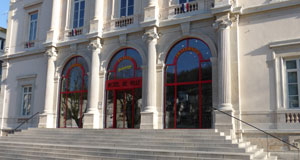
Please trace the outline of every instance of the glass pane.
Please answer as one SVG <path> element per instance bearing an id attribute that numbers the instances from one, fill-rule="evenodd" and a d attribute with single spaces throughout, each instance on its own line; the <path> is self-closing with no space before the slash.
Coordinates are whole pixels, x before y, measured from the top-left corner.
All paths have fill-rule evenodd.
<path id="1" fill-rule="evenodd" d="M 77 63 L 82 65 L 84 69 L 84 71 L 86 74 L 89 70 L 86 62 L 84 58 L 80 57 L 76 57 L 76 59 Z"/>
<path id="2" fill-rule="evenodd" d="M 121 8 L 120 17 L 125 16 L 126 16 L 126 8 Z"/>
<path id="3" fill-rule="evenodd" d="M 133 6 L 129 6 L 131 7 L 128 7 L 128 16 L 129 16 L 133 15 L 134 11 L 134 7 Z"/>
<path id="4" fill-rule="evenodd" d="M 292 60 L 290 61 L 286 61 L 286 68 L 289 69 L 296 69 L 297 67 L 296 60 Z"/>
<path id="5" fill-rule="evenodd" d="M 71 93 L 67 95 L 67 99 L 64 100 L 67 100 L 67 105 L 66 122 L 66 127 L 73 127 L 78 128 L 82 126 L 81 123 L 80 119 L 81 99 L 81 93 Z"/>
<path id="6" fill-rule="evenodd" d="M 63 75 L 66 75 L 68 70 L 70 67 L 72 65 L 76 63 L 76 58 L 74 58 L 70 60 L 67 64 L 67 66 L 66 64 L 63 71 Z"/>
<path id="7" fill-rule="evenodd" d="M 82 114 L 80 115 L 81 117 L 80 116 L 81 119 L 80 126 L 82 129 L 84 122 L 84 115 L 87 111 L 88 107 L 87 109 L 88 97 L 87 99 L 88 95 L 88 92 L 83 92 L 82 94 L 81 109 Z"/>
<path id="8" fill-rule="evenodd" d="M 288 72 L 288 83 L 297 83 L 297 72 Z"/>
<path id="9" fill-rule="evenodd" d="M 115 79 L 115 72 L 109 72 L 108 75 L 108 80 L 112 80 Z"/>
<path id="10" fill-rule="evenodd" d="M 175 128 L 175 115 L 174 117 L 175 113 L 175 87 L 173 86 L 169 86 L 165 88 L 166 95 L 165 98 L 165 128 Z"/>
<path id="11" fill-rule="evenodd" d="M 24 94 L 23 97 L 23 105 L 22 103 L 23 109 L 22 107 L 23 113 L 22 111 L 23 115 L 27 115 L 27 110 L 26 112 L 27 106 L 27 102 L 28 104 L 27 98 L 27 94 Z"/>
<path id="12" fill-rule="evenodd" d="M 26 115 L 30 115 L 31 105 L 31 99 L 32 95 L 30 94 L 27 95 L 27 99 L 26 102 L 27 100 L 26 110 L 26 112 L 27 110 Z"/>
<path id="13" fill-rule="evenodd" d="M 299 101 L 298 96 L 289 96 L 289 108 L 298 108 L 299 106 Z"/>
<path id="14" fill-rule="evenodd" d="M 290 84 L 288 85 L 289 95 L 298 95 L 298 84 Z"/>
<path id="15" fill-rule="evenodd" d="M 176 120 L 177 128 L 199 128 L 199 85 L 183 85 L 177 87 L 177 101 L 176 116 Z"/>
<path id="16" fill-rule="evenodd" d="M 125 109 L 124 108 L 125 116 L 125 123 L 124 121 L 125 127 L 123 128 L 133 128 L 134 120 L 134 115 L 131 114 L 134 112 L 134 108 L 133 97 L 134 96 L 132 91 L 134 90 L 130 90 L 123 93 L 125 93 L 124 97 L 125 95 L 125 107 L 124 105 Z"/>
<path id="17" fill-rule="evenodd" d="M 112 59 L 109 65 L 109 70 L 112 71 L 113 71 L 116 63 L 121 57 L 125 56 L 125 50 L 122 50 L 116 54 Z"/>
<path id="18" fill-rule="evenodd" d="M 113 113 L 114 108 L 113 93 L 113 91 L 107 91 L 106 111 L 106 128 L 113 128 L 113 121 L 114 115 L 113 116 L 114 111 Z"/>
<path id="19" fill-rule="evenodd" d="M 121 0 L 121 8 L 127 7 L 126 6 L 126 0 Z"/>
<path id="20" fill-rule="evenodd" d="M 119 91 L 118 93 L 117 91 L 116 98 L 116 116 L 115 114 L 116 122 L 115 127 L 118 128 L 122 128 L 126 127 L 125 122 L 125 101 L 124 92 Z"/>
<path id="21" fill-rule="evenodd" d="M 61 94 L 60 101 L 60 111 L 59 116 L 60 114 L 59 121 L 59 127 L 65 127 L 64 123 L 65 121 L 65 112 L 66 114 L 65 110 L 67 103 L 67 99 L 66 94 Z"/>
<path id="22" fill-rule="evenodd" d="M 189 47 L 195 48 L 199 51 L 201 52 L 202 58 L 203 59 L 209 60 L 211 57 L 211 53 L 209 47 L 202 41 L 198 39 L 189 39 Z"/>
<path id="23" fill-rule="evenodd" d="M 27 87 L 24 87 L 23 89 L 25 94 L 26 92 L 27 94 Z"/>
<path id="24" fill-rule="evenodd" d="M 186 0 L 179 0 L 179 2 L 180 4 L 185 3 L 186 3 Z"/>
<path id="25" fill-rule="evenodd" d="M 33 35 L 33 39 L 31 40 L 35 40 L 36 38 L 37 26 L 37 22 L 38 21 L 34 22 Z"/>
<path id="26" fill-rule="evenodd" d="M 140 68 L 142 64 L 142 59 L 140 55 L 136 50 L 132 49 L 126 49 L 126 55 L 132 57 L 135 61 L 137 65 L 138 68 Z"/>
<path id="27" fill-rule="evenodd" d="M 196 53 L 189 51 L 182 53 L 179 57 L 177 63 L 177 82 L 184 82 L 199 81 L 199 61 L 198 56 Z"/>
<path id="28" fill-rule="evenodd" d="M 134 0 L 128 0 L 128 6 L 133 6 L 134 4 Z"/>
<path id="29" fill-rule="evenodd" d="M 36 13 L 31 15 L 31 20 L 34 21 L 32 20 L 37 20 L 38 16 L 38 14 Z"/>
<path id="30" fill-rule="evenodd" d="M 168 83 L 174 83 L 175 81 L 175 66 L 174 65 L 172 66 L 167 66 L 166 73 L 167 84 Z"/>
<path id="31" fill-rule="evenodd" d="M 167 59 L 167 63 L 165 64 L 173 64 L 174 59 L 177 53 L 182 49 L 187 47 L 187 40 L 182 40 L 184 41 L 181 41 L 178 43 L 173 47 L 168 55 Z"/>
<path id="32" fill-rule="evenodd" d="M 77 91 L 82 89 L 83 82 L 82 84 L 82 82 L 83 78 L 82 80 L 83 73 L 80 67 L 75 67 L 73 68 L 72 68 L 69 74 L 69 82 L 68 87 L 69 85 L 68 90 L 71 91 Z"/>
<path id="33" fill-rule="evenodd" d="M 142 71 L 143 70 L 139 69 L 135 71 L 135 76 L 136 78 L 141 77 L 142 77 Z"/>
<path id="34" fill-rule="evenodd" d="M 88 90 L 88 75 L 84 75 L 84 79 L 83 90 Z"/>
<path id="35" fill-rule="evenodd" d="M 202 62 L 201 65 L 201 80 L 203 81 L 208 80 L 212 80 L 212 69 L 211 62 Z"/>
<path id="36" fill-rule="evenodd" d="M 31 21 L 30 26 L 30 30 L 29 37 L 29 41 L 33 41 L 34 40 L 33 37 L 33 25 L 34 25 Z"/>
<path id="37" fill-rule="evenodd" d="M 134 110 L 134 128 L 140 128 L 141 117 L 142 105 L 142 88 L 137 88 L 136 90 L 135 88 L 134 95 L 134 105 L 135 103 Z"/>
<path id="38" fill-rule="evenodd" d="M 120 62 L 117 68 L 117 77 L 115 78 L 120 79 L 132 78 L 134 77 L 133 73 L 134 75 L 134 68 L 133 63 L 129 60 L 124 60 Z"/>
<path id="39" fill-rule="evenodd" d="M 210 83 L 202 83 L 201 86 L 201 120 L 202 128 L 211 128 L 212 126 L 212 107 L 212 84 Z"/>
<path id="40" fill-rule="evenodd" d="M 28 92 L 32 92 L 32 87 L 28 87 Z"/>

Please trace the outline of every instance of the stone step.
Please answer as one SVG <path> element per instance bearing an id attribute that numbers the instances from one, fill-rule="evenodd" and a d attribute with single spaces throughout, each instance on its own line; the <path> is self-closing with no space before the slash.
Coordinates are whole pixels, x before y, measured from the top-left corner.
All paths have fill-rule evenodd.
<path id="1" fill-rule="evenodd" d="M 60 138 L 58 135 L 57 138 L 52 138 L 34 137 L 30 138 L 16 137 L 0 137 L 0 141 L 14 141 L 16 140 L 26 142 L 30 141 L 31 142 L 55 143 L 72 144 L 84 143 L 89 142 L 87 143 L 95 144 L 103 142 L 116 142 L 114 143 L 121 142 L 129 142 L 127 143 L 134 142 L 161 142 L 175 142 L 173 141 L 180 142 L 200 143 L 215 144 L 231 144 L 232 142 L 231 140 L 227 140 L 223 139 L 224 140 L 208 139 L 180 139 L 164 138 L 160 138 L 158 137 L 154 139 L 155 138 L 119 138 L 109 139 L 105 138 L 93 139 L 86 139 L 83 137 L 79 139 L 74 138 L 70 137 L 66 138 Z"/>
<path id="2" fill-rule="evenodd" d="M 164 146 L 160 145 L 156 146 L 152 145 L 130 145 L 132 144 L 124 145 L 118 145 L 112 146 L 102 145 L 101 143 L 101 147 L 118 148 L 128 148 L 135 149 L 133 148 L 146 149 L 155 149 L 170 150 L 174 151 L 176 150 L 181 151 L 185 150 L 194 151 L 200 151 L 219 152 L 223 152 L 240 153 L 244 153 L 245 149 L 241 148 L 237 148 L 217 147 L 192 147 L 172 146 Z M 102 148 L 96 147 L 92 148 L 89 146 L 74 147 L 66 145 L 61 146 L 47 145 L 38 145 L 40 144 L 33 145 L 19 144 L 22 146 L 19 146 L 15 145 L 18 143 L 12 144 L 1 144 L 0 142 L 0 149 L 10 148 L 11 149 L 18 149 L 23 148 L 23 149 L 27 148 L 32 149 L 32 148 L 41 149 L 65 149 L 66 147 L 71 150 L 82 151 L 86 151 L 86 150 L 90 151 L 94 151 L 96 152 L 101 151 Z"/>
<path id="3" fill-rule="evenodd" d="M 214 147 L 239 148 L 246 148 L 250 146 L 250 143 L 232 144 L 233 143 L 225 144 L 214 144 L 196 143 L 189 142 L 189 143 L 171 142 L 131 142 L 131 145 L 145 145 L 170 146 L 170 145 L 173 146 L 192 147 Z M 99 145 L 110 146 L 111 146 L 113 147 L 121 145 L 120 146 L 128 145 L 128 142 L 126 141 L 118 141 L 113 143 L 113 142 L 110 141 L 106 142 L 101 141 L 103 142 L 95 143 L 82 143 L 83 146 L 101 146 Z M 10 145 L 14 145 L 15 143 L 15 141 L 0 141 L 0 144 Z M 29 143 L 34 146 L 37 145 L 41 144 L 43 143 Z M 24 142 L 23 143 L 24 145 Z"/>
<path id="4" fill-rule="evenodd" d="M 13 154 L 15 153 L 27 155 L 42 156 L 50 157 L 69 158 L 76 158 L 81 159 L 79 158 L 90 159 L 96 159 L 100 157 L 118 157 L 122 158 L 143 159 L 152 159 L 157 157 L 186 158 L 192 158 L 196 159 L 207 158 L 211 158 L 240 159 L 250 159 L 249 154 L 245 153 L 226 153 L 218 152 L 220 153 L 202 152 L 196 152 L 188 151 L 184 152 L 176 151 L 152 150 L 132 149 L 133 150 L 120 148 L 118 149 L 112 149 L 106 148 L 102 150 L 104 151 L 98 152 L 88 152 L 90 151 L 81 152 L 69 150 L 59 150 L 37 149 L 29 150 L 28 148 L 24 149 L 10 149 L 12 148 L 5 149 L 1 148 L 1 152 L 4 152 L 8 154 Z"/>

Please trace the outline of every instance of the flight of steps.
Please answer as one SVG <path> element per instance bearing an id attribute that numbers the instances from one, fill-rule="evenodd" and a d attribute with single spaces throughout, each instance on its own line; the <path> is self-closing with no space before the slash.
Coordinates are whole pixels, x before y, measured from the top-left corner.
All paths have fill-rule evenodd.
<path id="1" fill-rule="evenodd" d="M 256 146 L 252 145 L 248 142 L 238 142 L 227 137 L 215 129 L 187 130 L 186 129 L 170 130 L 141 130 L 133 129 L 129 130 L 121 129 L 106 129 L 102 130 L 84 129 L 40 129 L 36 128 L 22 131 L 5 137 L 0 137 L 0 160 L 21 160 L 25 159 L 36 160 L 36 159 L 45 160 L 55 159 L 60 160 L 114 160 L 119 159 L 123 160 L 144 159 L 167 160 L 219 160 L 223 159 L 230 160 L 248 160 L 252 159 L 259 160 L 276 160 L 276 157 L 268 157 L 266 153 L 261 149 L 256 148 Z"/>

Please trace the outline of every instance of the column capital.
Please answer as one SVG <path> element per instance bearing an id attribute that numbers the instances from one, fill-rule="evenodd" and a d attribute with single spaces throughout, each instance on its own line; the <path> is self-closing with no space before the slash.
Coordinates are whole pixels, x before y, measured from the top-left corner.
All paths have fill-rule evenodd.
<path id="1" fill-rule="evenodd" d="M 155 27 L 152 29 L 150 29 L 145 32 L 142 38 L 143 38 L 144 41 L 147 42 L 151 41 L 155 39 L 159 39 L 159 34 L 157 32 L 157 28 Z"/>
<path id="2" fill-rule="evenodd" d="M 101 40 L 100 38 L 96 38 L 96 39 L 91 40 L 88 46 L 88 50 L 93 51 L 102 49 L 102 45 Z"/>
<path id="3" fill-rule="evenodd" d="M 218 19 L 214 22 L 216 23 L 213 23 L 213 28 L 217 30 L 226 29 L 226 28 L 231 26 L 233 22 L 231 19 L 227 18 L 223 19 Z"/>
<path id="4" fill-rule="evenodd" d="M 53 58 L 51 59 L 56 59 L 57 55 L 57 49 L 55 47 L 51 47 L 47 49 L 44 55 L 47 57 L 49 58 L 47 59 Z"/>

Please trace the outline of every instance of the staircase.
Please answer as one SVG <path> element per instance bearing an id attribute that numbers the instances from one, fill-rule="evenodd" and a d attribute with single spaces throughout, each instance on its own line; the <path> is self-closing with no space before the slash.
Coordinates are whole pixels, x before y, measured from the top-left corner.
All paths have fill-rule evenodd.
<path id="1" fill-rule="evenodd" d="M 223 159 L 230 160 L 275 160 L 278 158 L 268 156 L 262 149 L 258 149 L 255 145 L 252 145 L 248 142 L 238 142 L 233 140 L 214 129 L 188 130 L 184 129 L 172 130 L 141 130 L 133 129 L 129 130 L 113 129 L 96 130 L 90 129 L 41 129 L 35 128 L 16 133 L 5 137 L 0 137 L 0 159 L 9 160 L 22 160 L 27 159 L 34 160 L 38 159 L 43 160 L 51 160 L 55 159 L 60 160 L 114 160 L 118 159 L 123 160 L 144 159 L 167 160 L 219 160 Z"/>

